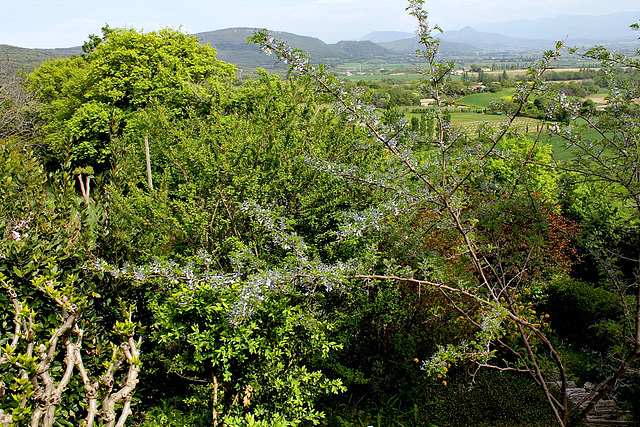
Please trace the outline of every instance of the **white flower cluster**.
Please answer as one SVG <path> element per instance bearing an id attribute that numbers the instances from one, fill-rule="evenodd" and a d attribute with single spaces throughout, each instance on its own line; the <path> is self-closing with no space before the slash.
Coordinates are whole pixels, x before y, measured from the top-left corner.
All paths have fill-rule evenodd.
<path id="1" fill-rule="evenodd" d="M 459 345 L 448 344 L 447 346 L 439 346 L 438 350 L 428 359 L 422 362 L 420 369 L 425 371 L 430 375 L 441 374 L 446 371 L 447 368 L 450 363 L 461 360 L 469 353 L 469 348 L 468 343 L 464 342 Z"/>
<path id="2" fill-rule="evenodd" d="M 9 238 L 16 241 L 20 241 L 23 237 L 28 237 L 26 230 L 29 230 L 29 225 L 34 217 L 34 213 L 30 213 L 26 219 L 21 220 L 16 224 L 14 225 L 9 233 Z"/>
<path id="3" fill-rule="evenodd" d="M 241 210 L 252 216 L 259 224 L 263 226 L 271 233 L 271 237 L 275 244 L 286 250 L 290 250 L 294 252 L 299 261 L 306 264 L 307 260 L 305 253 L 308 248 L 303 238 L 296 233 L 283 219 L 277 217 L 270 211 L 252 201 L 247 201 L 241 206 Z"/>
<path id="4" fill-rule="evenodd" d="M 292 49 L 281 40 L 274 37 L 268 32 L 264 32 L 256 35 L 256 39 L 259 44 L 261 49 L 265 54 L 270 55 L 274 54 L 284 63 L 290 66 L 290 68 L 299 72 L 307 72 L 316 68 L 311 65 L 307 56 L 301 51 Z"/>
<path id="5" fill-rule="evenodd" d="M 359 212 L 345 212 L 344 215 L 348 221 L 340 226 L 340 237 L 361 237 L 366 229 L 380 230 L 382 220 L 385 216 L 385 213 L 375 208 L 368 209 L 370 210 Z"/>
<path id="6" fill-rule="evenodd" d="M 199 283 L 206 283 L 215 287 L 226 285 L 238 282 L 238 274 L 215 274 L 208 271 L 198 273 L 195 265 L 191 263 L 184 266 L 180 266 L 173 260 L 162 261 L 158 259 L 154 259 L 148 264 L 132 266 L 129 262 L 120 267 L 114 266 L 101 259 L 96 259 L 91 264 L 83 266 L 84 270 L 107 274 L 115 278 L 128 278 L 137 282 L 143 282 L 150 279 L 154 279 L 158 278 L 169 284 L 185 283 L 193 290 Z M 205 266 L 211 262 L 211 256 L 205 251 L 200 251 L 199 256 Z"/>
<path id="7" fill-rule="evenodd" d="M 158 280 L 162 286 L 183 284 L 192 291 L 201 290 L 221 292 L 240 286 L 240 290 L 225 316 L 231 325 L 237 326 L 256 313 L 257 308 L 267 300 L 269 296 L 278 293 L 301 292 L 307 295 L 311 295 L 320 289 L 330 291 L 342 284 L 347 273 L 355 271 L 357 267 L 349 264 L 326 265 L 317 260 L 309 261 L 305 254 L 307 247 L 302 238 L 291 232 L 285 222 L 279 219 L 269 211 L 256 204 L 247 203 L 243 206 L 243 210 L 253 215 L 260 224 L 273 228 L 274 240 L 285 248 L 292 248 L 296 256 L 280 269 L 260 270 L 262 266 L 248 248 L 246 252 L 239 251 L 232 260 L 235 265 L 236 273 L 227 273 L 210 271 L 210 267 L 214 262 L 211 255 L 205 250 L 198 251 L 196 260 L 182 266 L 172 260 L 155 259 L 146 264 L 135 266 L 127 263 L 120 267 L 111 265 L 103 260 L 97 259 L 82 268 L 86 270 L 109 275 L 115 278 L 125 278 L 137 282 Z"/>
<path id="8" fill-rule="evenodd" d="M 248 282 L 241 290 L 237 300 L 229 309 L 225 315 L 230 324 L 237 326 L 241 324 L 243 320 L 252 316 L 255 312 L 256 306 L 264 301 L 266 297 L 259 283 L 255 282 Z"/>

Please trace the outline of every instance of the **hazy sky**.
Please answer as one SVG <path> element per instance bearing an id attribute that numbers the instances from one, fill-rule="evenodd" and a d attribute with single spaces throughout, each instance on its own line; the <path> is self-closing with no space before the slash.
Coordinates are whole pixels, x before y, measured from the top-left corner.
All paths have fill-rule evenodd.
<path id="1" fill-rule="evenodd" d="M 89 34 L 99 34 L 102 26 L 107 23 L 112 27 L 131 27 L 148 31 L 164 27 L 182 28 L 185 32 L 194 33 L 232 27 L 259 27 L 317 37 L 329 43 L 345 40 L 356 40 L 373 31 L 414 31 L 414 20 L 405 12 L 406 0 L 148 0 L 0 0 L 0 43 L 26 47 L 68 47 L 81 45 Z M 456 30 L 473 24 L 523 19 L 533 19 L 568 14 L 598 15 L 619 12 L 640 10 L 637 0 L 440 0 L 426 2 L 425 7 L 430 13 L 430 22 L 439 24 L 444 30 Z"/>

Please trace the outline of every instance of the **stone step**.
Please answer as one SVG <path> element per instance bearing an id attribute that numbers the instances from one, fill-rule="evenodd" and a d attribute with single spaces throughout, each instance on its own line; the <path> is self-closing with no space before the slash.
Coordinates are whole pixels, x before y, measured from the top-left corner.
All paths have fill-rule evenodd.
<path id="1" fill-rule="evenodd" d="M 599 401 L 591 411 L 587 417 L 584 424 L 586 426 L 633 426 L 637 424 L 630 420 L 634 419 L 631 411 L 620 410 L 615 401 L 611 399 Z M 586 406 L 588 403 L 583 401 L 591 395 L 591 392 L 582 387 L 578 387 L 572 380 L 567 383 L 567 396 L 570 402 L 574 405 L 580 404 L 580 408 Z M 555 386 L 560 387 L 560 383 L 554 383 Z"/>
<path id="2" fill-rule="evenodd" d="M 595 420 L 587 419 L 584 424 L 586 426 L 609 426 L 613 425 L 618 426 L 634 426 L 637 424 L 632 421 L 616 420 Z"/>

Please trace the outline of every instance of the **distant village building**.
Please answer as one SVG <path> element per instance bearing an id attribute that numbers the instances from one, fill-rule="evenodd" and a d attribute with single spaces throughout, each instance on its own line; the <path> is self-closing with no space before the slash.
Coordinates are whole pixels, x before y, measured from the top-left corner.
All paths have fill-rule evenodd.
<path id="1" fill-rule="evenodd" d="M 426 99 L 421 99 L 420 102 L 421 106 L 422 106 L 426 107 L 431 105 L 435 103 L 435 99 L 431 98 L 424 98 Z"/>

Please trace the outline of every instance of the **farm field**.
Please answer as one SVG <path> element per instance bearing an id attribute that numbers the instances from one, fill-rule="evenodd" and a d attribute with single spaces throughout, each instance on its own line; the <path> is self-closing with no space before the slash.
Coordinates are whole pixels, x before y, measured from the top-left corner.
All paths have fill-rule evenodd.
<path id="1" fill-rule="evenodd" d="M 587 100 L 588 99 L 592 100 L 595 103 L 598 108 L 602 108 L 607 105 L 607 100 L 605 99 L 607 95 L 606 93 L 597 93 L 592 95 L 587 96 Z"/>
<path id="2" fill-rule="evenodd" d="M 513 91 L 512 87 L 498 92 L 486 92 L 470 94 L 463 97 L 457 104 L 461 106 L 475 107 L 482 108 L 486 108 L 493 102 L 498 102 L 502 100 L 506 100 L 511 98 Z"/>
<path id="3" fill-rule="evenodd" d="M 370 72 L 364 72 L 361 74 L 357 73 L 350 76 L 341 73 L 339 76 L 341 80 L 348 82 L 364 81 L 368 82 L 373 81 L 378 81 L 382 79 L 391 81 L 394 83 L 404 84 L 418 82 L 423 77 L 420 74 L 407 72 L 396 72 L 388 74 L 382 74 Z"/>

